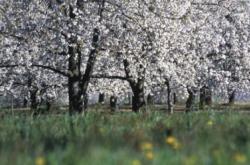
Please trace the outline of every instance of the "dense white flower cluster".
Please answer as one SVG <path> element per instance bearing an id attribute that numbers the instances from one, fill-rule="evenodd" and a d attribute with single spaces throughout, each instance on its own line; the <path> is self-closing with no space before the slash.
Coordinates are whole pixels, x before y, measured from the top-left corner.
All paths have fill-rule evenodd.
<path id="1" fill-rule="evenodd" d="M 248 88 L 249 84 L 250 58 L 249 50 L 250 30 L 250 5 L 249 1 L 227 0 L 119 0 L 63 0 L 57 1 L 49 0 L 45 1 L 27 0 L 0 0 L 0 92 L 12 92 L 15 96 L 20 96 L 20 92 L 26 97 L 30 98 L 32 93 L 42 98 L 45 92 L 48 98 L 56 98 L 57 91 L 66 88 L 69 96 L 70 112 L 82 111 L 84 99 L 88 92 L 96 92 L 109 93 L 113 95 L 121 95 L 127 92 L 133 92 L 133 110 L 138 111 L 145 103 L 145 95 L 153 93 L 163 87 L 182 92 L 183 95 L 187 95 L 205 86 L 209 88 L 216 88 L 219 93 L 229 93 L 233 91 Z"/>

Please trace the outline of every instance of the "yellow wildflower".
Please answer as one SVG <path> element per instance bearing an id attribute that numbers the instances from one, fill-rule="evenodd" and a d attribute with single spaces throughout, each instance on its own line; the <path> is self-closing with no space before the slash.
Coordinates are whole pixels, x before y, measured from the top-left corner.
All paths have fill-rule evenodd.
<path id="1" fill-rule="evenodd" d="M 213 125 L 213 121 L 209 120 L 207 123 L 208 126 L 212 126 Z"/>
<path id="2" fill-rule="evenodd" d="M 132 163 L 132 165 L 141 165 L 141 162 L 138 160 L 133 160 Z"/>
<path id="3" fill-rule="evenodd" d="M 176 143 L 177 139 L 174 137 L 172 136 L 170 136 L 166 138 L 166 143 L 170 145 L 172 145 Z"/>
<path id="4" fill-rule="evenodd" d="M 177 150 L 181 148 L 181 144 L 180 143 L 175 137 L 171 136 L 170 136 L 166 138 L 166 143 L 171 146 L 172 146 L 173 149 Z"/>
<path id="5" fill-rule="evenodd" d="M 152 150 L 153 148 L 153 144 L 149 142 L 145 142 L 141 144 L 141 150 Z"/>
<path id="6" fill-rule="evenodd" d="M 245 155 L 241 153 L 236 153 L 234 156 L 234 160 L 239 163 L 246 163 L 247 159 Z"/>
<path id="7" fill-rule="evenodd" d="M 181 144 L 177 141 L 171 146 L 176 150 L 177 150 L 181 148 Z"/>
<path id="8" fill-rule="evenodd" d="M 35 165 L 45 165 L 46 163 L 45 158 L 40 156 L 36 158 L 35 161 Z"/>
<path id="9" fill-rule="evenodd" d="M 154 156 L 153 152 L 151 151 L 149 151 L 145 153 L 146 158 L 149 160 L 153 160 Z"/>

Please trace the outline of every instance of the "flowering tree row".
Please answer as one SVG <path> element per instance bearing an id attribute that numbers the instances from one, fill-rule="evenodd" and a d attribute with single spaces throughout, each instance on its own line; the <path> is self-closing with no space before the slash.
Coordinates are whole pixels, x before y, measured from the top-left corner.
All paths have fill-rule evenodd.
<path id="1" fill-rule="evenodd" d="M 236 90 L 248 88 L 250 63 L 249 44 L 250 23 L 249 18 L 250 13 L 249 9 L 250 5 L 247 1 L 229 0 L 187 0 L 66 0 L 48 1 L 26 0 L 0 0 L 0 59 L 1 92 L 6 93 L 10 92 L 17 97 L 22 91 L 31 101 L 32 108 L 36 109 L 36 101 L 37 96 L 49 99 L 57 96 L 58 91 L 67 89 L 69 100 L 69 110 L 71 114 L 76 112 L 81 113 L 84 109 L 84 102 L 88 92 L 98 91 L 102 93 L 110 93 L 115 96 L 120 95 L 130 90 L 133 94 L 132 109 L 137 113 L 146 103 L 145 96 L 151 93 L 156 93 L 162 88 L 167 88 L 169 111 L 172 111 L 172 101 L 173 91 L 181 91 L 182 95 L 188 95 L 187 106 L 189 110 L 192 106 L 198 90 L 201 94 L 201 106 L 205 100 L 204 89 L 219 89 L 213 92 L 230 94 L 232 100 Z"/>

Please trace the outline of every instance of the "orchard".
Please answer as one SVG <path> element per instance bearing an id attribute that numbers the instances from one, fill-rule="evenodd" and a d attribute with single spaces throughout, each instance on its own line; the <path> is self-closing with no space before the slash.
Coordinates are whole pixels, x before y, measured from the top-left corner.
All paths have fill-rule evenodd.
<path id="1" fill-rule="evenodd" d="M 183 136 L 188 137 L 193 127 L 192 123 L 196 113 L 206 113 L 203 121 L 196 121 L 204 126 L 204 120 L 209 120 L 210 126 L 215 122 L 240 122 L 241 118 L 233 119 L 228 114 L 222 117 L 218 117 L 221 112 L 236 110 L 248 114 L 248 102 L 243 100 L 248 96 L 250 89 L 250 2 L 241 0 L 0 0 L 0 95 L 4 98 L 12 97 L 11 106 L 1 106 L 5 125 L 8 120 L 14 129 L 11 117 L 23 115 L 38 119 L 37 123 L 42 122 L 41 117 L 46 119 L 60 115 L 65 115 L 65 119 L 60 116 L 58 120 L 53 118 L 61 126 L 65 126 L 61 120 L 65 120 L 67 127 L 62 134 L 58 133 L 59 141 L 65 138 L 67 143 L 71 137 L 65 135 L 71 129 L 73 138 L 80 137 L 84 138 L 79 142 L 83 147 L 87 140 L 95 134 L 87 129 L 97 129 L 97 134 L 102 137 L 101 141 L 109 141 L 107 134 L 111 135 L 112 129 L 105 125 L 105 120 L 109 124 L 120 124 L 113 115 L 118 115 L 122 124 L 126 123 L 120 115 L 126 113 L 124 117 L 127 121 L 135 124 L 133 130 L 126 131 L 116 130 L 118 141 L 114 138 L 114 143 L 125 143 L 122 138 L 126 136 L 135 140 L 129 143 L 133 148 L 153 134 L 155 127 L 170 130 L 179 126 L 174 125 L 186 123 Z M 137 130 L 135 119 L 142 120 L 144 114 L 146 118 L 144 122 L 152 124 L 148 127 L 142 124 L 140 128 L 149 132 L 144 134 Z M 235 161 L 247 163 L 247 155 L 242 155 L 243 151 L 237 151 Z M 83 120 L 90 126 L 83 126 L 87 134 L 86 136 L 73 131 L 81 131 L 77 123 Z M 163 161 L 164 154 L 160 146 L 161 142 L 149 138 L 160 151 L 158 158 Z M 195 156 L 190 155 L 194 164 L 209 164 Z M 167 145 L 174 150 L 180 150 L 175 144 L 167 140 Z M 146 158 L 153 160 L 153 152 L 145 151 Z M 221 152 L 224 157 L 222 162 L 228 158 L 225 147 Z M 131 162 L 135 165 L 142 164 L 142 158 Z M 108 133 L 103 133 L 98 124 L 102 124 Z M 41 165 L 46 164 L 44 158 L 37 158 Z M 52 162 L 53 157 L 58 157 L 54 152 L 47 161 Z M 6 137 L 3 134 L 0 138 L 0 147 L 3 142 Z M 245 123 L 249 118 L 242 123 L 249 134 L 249 129 Z M 178 132 L 176 136 L 188 143 Z M 172 140 L 177 138 L 172 135 L 166 135 L 166 139 L 171 136 Z M 196 134 L 201 136 L 207 133 L 203 131 Z M 99 122 L 95 123 L 93 118 L 100 118 Z M 27 128 L 37 128 L 26 123 Z M 181 163 L 173 159 L 172 163 L 177 164 Z M 125 130 L 129 127 L 117 126 Z M 235 151 L 233 147 L 229 149 L 231 153 Z M 177 153 L 177 157 L 183 157 L 181 153 Z M 169 148 L 170 155 L 175 153 Z M 45 123 L 40 123 L 45 130 Z M 56 141 L 55 146 L 62 144 Z M 18 123 L 23 119 L 18 117 Z M 222 129 L 221 125 L 215 131 Z M 111 115 L 109 121 L 107 113 Z M 155 160 L 153 164 L 160 164 Z M 35 130 L 26 130 L 30 133 Z M 220 164 L 219 159 L 215 161 Z M 23 135 L 27 138 L 31 136 Z"/>
<path id="2" fill-rule="evenodd" d="M 132 111 L 137 112 L 146 105 L 147 101 L 145 98 L 150 94 L 154 95 L 159 88 L 167 88 L 168 102 L 168 111 L 172 112 L 173 93 L 180 90 L 179 95 L 188 97 L 187 109 L 191 109 L 198 91 L 202 94 L 205 89 L 227 95 L 231 104 L 234 100 L 236 91 L 247 91 L 249 84 L 249 11 L 247 1 L 226 0 L 210 2 L 188 1 L 164 1 L 160 0 L 134 1 L 99 0 L 95 1 L 13 1 L 1 1 L 1 50 L 1 90 L 3 94 L 10 93 L 18 98 L 21 92 L 35 111 L 36 98 L 42 98 L 45 92 L 52 93 L 54 98 L 58 97 L 56 94 L 58 90 L 64 90 L 67 94 L 70 114 L 85 112 L 84 99 L 93 92 L 109 93 L 119 98 L 129 92 L 132 92 Z M 109 88 L 110 83 L 120 87 Z M 200 100 L 202 106 L 204 101 L 203 96 Z"/>

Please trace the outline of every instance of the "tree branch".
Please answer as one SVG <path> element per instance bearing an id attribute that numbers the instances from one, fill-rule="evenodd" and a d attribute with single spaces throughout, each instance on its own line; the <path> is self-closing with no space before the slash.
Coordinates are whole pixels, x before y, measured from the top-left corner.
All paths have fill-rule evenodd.
<path id="1" fill-rule="evenodd" d="M 66 76 L 64 77 L 69 77 L 69 74 L 59 70 L 50 66 L 41 65 L 37 64 L 33 64 L 30 66 L 35 67 L 41 68 L 45 69 L 50 70 L 61 75 Z"/>
<path id="2" fill-rule="evenodd" d="M 37 64 L 32 64 L 31 67 L 43 68 L 44 69 L 50 70 L 54 72 L 64 76 L 67 77 L 69 76 L 69 74 L 59 70 L 50 66 L 41 65 Z M 0 68 L 11 68 L 20 67 L 24 67 L 27 65 L 21 64 L 17 65 L 19 64 L 10 65 L 12 64 L 5 64 L 7 65 L 3 64 L 5 65 L 0 65 Z"/>
<path id="3" fill-rule="evenodd" d="M 128 80 L 127 77 L 112 75 L 92 75 L 91 78 L 102 79 L 115 79 L 124 80 Z"/>
<path id="4" fill-rule="evenodd" d="M 8 64 L 6 65 L 0 65 L 0 68 L 12 68 L 20 66 L 21 65 L 13 65 L 9 64 L 11 65 Z"/>

